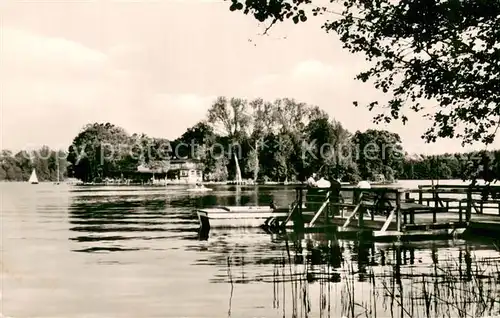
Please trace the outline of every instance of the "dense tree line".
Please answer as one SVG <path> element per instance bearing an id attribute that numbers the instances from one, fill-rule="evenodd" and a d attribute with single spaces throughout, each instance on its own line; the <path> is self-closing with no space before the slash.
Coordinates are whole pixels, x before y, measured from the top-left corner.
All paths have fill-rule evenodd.
<path id="1" fill-rule="evenodd" d="M 39 181 L 56 181 L 58 176 L 58 169 L 60 181 L 66 177 L 67 164 L 64 152 L 52 150 L 48 147 L 45 146 L 37 150 L 31 151 L 24 150 L 14 153 L 8 150 L 2 150 L 0 154 L 0 180 L 13 181 L 25 181 L 29 179 L 33 169 L 35 168 Z"/>
<path id="2" fill-rule="evenodd" d="M 212 180 L 220 180 L 244 178 L 256 181 L 296 181 L 303 180 L 313 172 L 317 172 L 330 178 L 339 178 L 346 181 L 356 181 L 362 179 L 373 179 L 380 173 L 393 180 L 396 175 L 392 172 L 399 167 L 404 156 L 395 161 L 392 150 L 401 150 L 401 139 L 395 134 L 384 131 L 370 130 L 353 134 L 345 129 L 341 123 L 331 118 L 323 111 L 317 107 L 298 102 L 292 99 L 279 99 L 272 102 L 257 99 L 249 101 L 243 99 L 218 97 L 209 110 L 205 121 L 200 122 L 171 143 L 174 151 L 181 145 L 197 145 L 193 152 L 193 147 L 184 147 L 192 151 L 180 155 L 201 160 L 205 165 L 205 175 Z M 358 147 L 357 139 L 380 147 L 367 155 Z M 369 164 L 374 168 L 359 170 L 360 165 Z M 383 145 L 388 146 L 385 150 L 388 156 L 381 154 Z"/>
<path id="3" fill-rule="evenodd" d="M 499 170 L 495 167 L 500 163 L 500 151 L 462 154 L 445 154 L 438 156 L 408 155 L 403 149 L 399 135 L 385 130 L 373 130 L 349 132 L 341 124 L 317 107 L 298 102 L 292 99 L 279 99 L 271 102 L 258 99 L 248 101 L 243 99 L 219 97 L 212 104 L 204 120 L 189 128 L 178 138 L 172 141 L 162 138 L 153 138 L 143 134 L 130 134 L 122 128 L 109 123 L 95 123 L 86 125 L 75 138 L 66 153 L 58 153 L 44 146 L 40 151 L 14 153 L 2 151 L 0 171 L 0 180 L 27 180 L 32 170 L 36 169 L 40 180 L 55 180 L 58 165 L 61 170 L 61 178 L 67 175 L 86 181 L 101 181 L 107 178 L 126 178 L 137 173 L 138 165 L 156 172 L 165 173 L 169 171 L 171 160 L 188 158 L 199 161 L 204 166 L 204 175 L 207 180 L 221 181 L 241 178 L 257 181 L 302 181 L 315 172 L 328 178 L 351 182 L 382 179 L 391 181 L 395 179 L 464 179 L 478 173 L 476 168 L 481 162 L 492 171 Z M 55 162 L 59 157 L 59 165 Z"/>
<path id="4" fill-rule="evenodd" d="M 85 182 L 99 182 L 107 178 L 116 178 L 137 171 L 137 167 L 141 165 L 147 168 L 154 169 L 157 171 L 168 171 L 169 165 L 170 143 L 168 140 L 159 138 L 151 138 L 144 134 L 135 134 L 129 135 L 123 128 L 107 123 L 95 123 L 86 125 L 74 139 L 68 150 L 68 174 Z"/>
<path id="5" fill-rule="evenodd" d="M 488 182 L 496 180 L 500 180 L 500 150 L 492 151 L 479 151 L 464 153 L 446 154 L 434 156 L 421 156 L 407 157 L 403 162 L 403 168 L 400 179 L 482 179 Z"/>

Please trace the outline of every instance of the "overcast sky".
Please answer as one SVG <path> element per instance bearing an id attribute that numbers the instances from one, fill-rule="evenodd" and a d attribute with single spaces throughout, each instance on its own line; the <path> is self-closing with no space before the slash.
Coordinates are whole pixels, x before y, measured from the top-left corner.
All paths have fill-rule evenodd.
<path id="1" fill-rule="evenodd" d="M 189 127 L 205 117 L 206 110 L 217 95 L 252 98 L 258 96 L 268 99 L 288 97 L 319 106 L 353 132 L 370 128 L 383 128 L 399 133 L 408 152 L 431 153 L 463 151 L 458 141 L 446 141 L 428 145 L 419 138 L 429 124 L 420 116 L 411 116 L 408 125 L 374 126 L 371 119 L 373 114 L 366 109 L 352 106 L 352 100 L 370 101 L 378 96 L 370 86 L 353 80 L 354 75 L 364 67 L 363 56 L 353 56 L 343 50 L 339 41 L 319 28 L 321 20 L 313 20 L 297 26 L 289 23 L 275 27 L 268 36 L 260 36 L 265 27 L 252 18 L 228 10 L 229 4 L 207 0 L 121 1 L 0 1 L 1 27 L 0 57 L 1 105 L 1 148 L 21 149 L 45 144 L 54 147 L 66 148 L 84 125 L 90 122 L 109 122 L 124 127 L 129 133 L 142 132 L 155 137 L 176 138 Z M 498 140 L 493 147 L 499 147 Z"/>

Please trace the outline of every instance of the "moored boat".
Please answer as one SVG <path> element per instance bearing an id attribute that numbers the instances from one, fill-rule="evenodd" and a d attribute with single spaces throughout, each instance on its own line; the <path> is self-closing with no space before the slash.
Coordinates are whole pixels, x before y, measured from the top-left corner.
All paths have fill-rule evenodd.
<path id="1" fill-rule="evenodd" d="M 288 209 L 274 209 L 269 206 L 223 206 L 225 207 L 204 208 L 196 211 L 201 227 L 205 228 L 220 227 L 224 228 L 237 227 L 259 227 L 265 224 L 266 220 L 275 217 L 287 218 L 288 213 Z"/>
<path id="2" fill-rule="evenodd" d="M 192 188 L 188 188 L 187 191 L 190 192 L 206 192 L 213 191 L 213 189 L 211 188 L 206 187 L 203 185 L 197 185 L 196 187 Z"/>

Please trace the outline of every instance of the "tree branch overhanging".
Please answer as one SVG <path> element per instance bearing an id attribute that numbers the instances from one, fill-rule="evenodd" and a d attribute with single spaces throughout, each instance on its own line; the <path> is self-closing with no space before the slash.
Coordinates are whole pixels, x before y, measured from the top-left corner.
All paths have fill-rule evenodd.
<path id="1" fill-rule="evenodd" d="M 389 0 L 369 1 L 359 0 L 333 1 L 334 4 L 343 4 L 342 12 L 314 5 L 311 0 L 270 1 L 248 0 L 243 3 L 232 0 L 232 8 L 255 16 L 259 21 L 272 20 L 272 25 L 290 18 L 295 23 L 306 22 L 308 16 L 335 15 L 337 19 L 327 22 L 323 28 L 328 32 L 334 32 L 338 34 L 346 49 L 353 53 L 361 53 L 376 66 L 358 75 L 358 80 L 370 82 L 390 97 L 388 103 L 371 102 L 368 107 L 376 111 L 375 120 L 406 120 L 407 116 L 401 115 L 405 110 L 421 112 L 426 100 L 434 102 L 436 107 L 447 111 L 438 113 L 433 111 L 428 113 L 433 123 L 422 137 L 430 143 L 440 138 L 460 138 L 466 144 L 477 140 L 490 145 L 497 131 L 493 122 L 500 110 L 500 17 L 500 0 L 401 0 L 397 2 Z"/>

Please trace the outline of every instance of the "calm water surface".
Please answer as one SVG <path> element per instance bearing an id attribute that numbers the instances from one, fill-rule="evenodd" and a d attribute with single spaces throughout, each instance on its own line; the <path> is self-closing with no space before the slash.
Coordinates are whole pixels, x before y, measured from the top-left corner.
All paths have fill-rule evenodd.
<path id="1" fill-rule="evenodd" d="M 494 242 L 439 241 L 400 246 L 392 244 L 367 244 L 351 241 L 338 241 L 331 235 L 270 235 L 261 230 L 212 230 L 207 237 L 198 235 L 198 223 L 192 208 L 217 204 L 267 204 L 273 199 L 280 204 L 288 204 L 294 196 L 293 188 L 247 188 L 221 187 L 208 194 L 189 194 L 181 189 L 117 187 L 76 187 L 49 184 L 1 183 L 1 239 L 2 295 L 0 312 L 9 317 L 87 317 L 177 317 L 342 317 L 482 317 L 498 315 L 500 311 L 500 255 Z"/>

